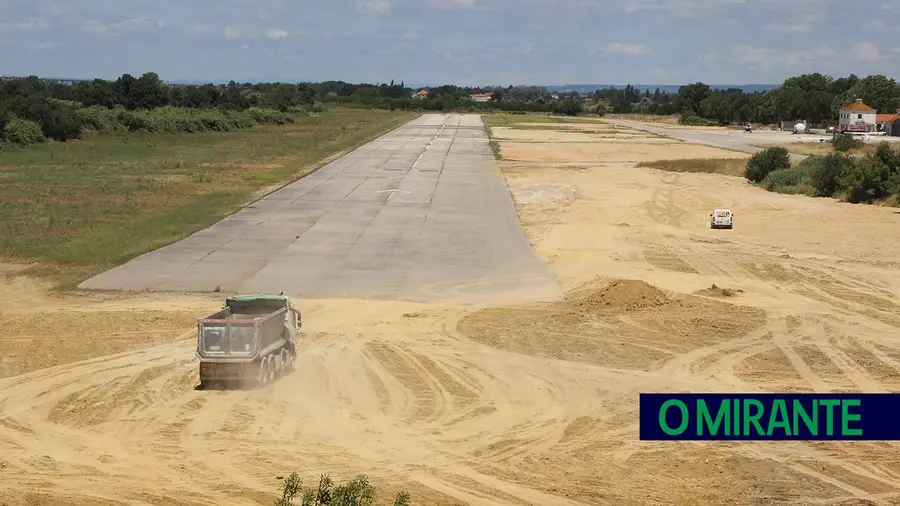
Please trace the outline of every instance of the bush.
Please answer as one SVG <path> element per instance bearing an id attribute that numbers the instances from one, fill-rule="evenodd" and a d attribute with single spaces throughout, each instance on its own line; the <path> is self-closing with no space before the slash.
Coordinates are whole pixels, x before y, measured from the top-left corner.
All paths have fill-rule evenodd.
<path id="1" fill-rule="evenodd" d="M 810 167 L 801 163 L 794 167 L 783 169 L 778 169 L 769 173 L 760 184 L 765 190 L 780 193 L 793 194 L 798 192 L 798 187 L 802 186 L 805 187 L 810 186 Z"/>
<path id="2" fill-rule="evenodd" d="M 6 121 L 0 136 L 6 141 L 14 144 L 25 145 L 35 144 L 44 142 L 46 139 L 40 125 L 33 121 L 21 119 L 14 117 Z"/>
<path id="3" fill-rule="evenodd" d="M 335 487 L 332 481 L 327 475 L 323 475 L 316 490 L 309 489 L 302 491 L 302 483 L 297 473 L 293 473 L 284 482 L 281 499 L 275 502 L 275 506 L 293 506 L 295 497 L 301 496 L 302 506 L 371 506 L 375 499 L 375 488 L 370 484 L 365 476 L 359 476 L 350 482 Z M 396 497 L 393 506 L 409 506 L 410 496 L 405 492 L 399 492 Z"/>
<path id="4" fill-rule="evenodd" d="M 852 149 L 858 149 L 863 147 L 864 143 L 861 141 L 848 134 L 844 134 L 837 136 L 833 143 L 833 149 L 838 152 L 844 153 L 849 151 Z"/>
<path id="5" fill-rule="evenodd" d="M 715 123 L 700 117 L 694 114 L 693 112 L 687 111 L 682 114 L 679 120 L 679 124 L 690 126 L 710 126 L 715 124 Z"/>
<path id="6" fill-rule="evenodd" d="M 81 119 L 84 128 L 90 130 L 103 133 L 118 133 L 127 132 L 128 128 L 120 120 L 116 109 L 110 109 L 100 106 L 93 106 L 79 109 L 75 112 Z"/>
<path id="7" fill-rule="evenodd" d="M 751 157 L 747 162 L 745 169 L 745 176 L 750 182 L 758 183 L 764 180 L 768 174 L 776 170 L 782 169 L 786 169 L 791 167 L 790 157 L 788 152 L 785 148 L 776 146 L 764 149 Z"/>
<path id="8" fill-rule="evenodd" d="M 900 172 L 900 149 L 896 150 L 893 149 L 889 142 L 883 141 L 877 145 L 874 155 L 879 161 L 887 167 L 891 173 Z"/>
<path id="9" fill-rule="evenodd" d="M 838 187 L 844 194 L 844 199 L 851 203 L 867 202 L 888 196 L 887 185 L 889 174 L 888 167 L 873 155 L 867 155 L 861 160 L 844 168 L 838 177 Z"/>
<path id="10" fill-rule="evenodd" d="M 840 153 L 834 153 L 821 157 L 811 157 L 810 166 L 810 184 L 818 196 L 834 196 L 838 189 L 838 180 L 843 173 L 853 169 L 856 164 L 853 158 Z"/>

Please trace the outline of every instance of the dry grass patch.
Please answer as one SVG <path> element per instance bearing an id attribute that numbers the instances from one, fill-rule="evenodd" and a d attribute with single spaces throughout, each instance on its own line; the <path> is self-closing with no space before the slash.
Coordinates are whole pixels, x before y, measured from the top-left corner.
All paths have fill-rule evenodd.
<path id="1" fill-rule="evenodd" d="M 743 177 L 747 160 L 744 158 L 725 158 L 721 159 L 701 158 L 695 158 L 691 159 L 661 160 L 640 162 L 636 165 L 639 167 L 648 168 L 672 172 L 683 172 L 719 174 L 738 177 Z"/>

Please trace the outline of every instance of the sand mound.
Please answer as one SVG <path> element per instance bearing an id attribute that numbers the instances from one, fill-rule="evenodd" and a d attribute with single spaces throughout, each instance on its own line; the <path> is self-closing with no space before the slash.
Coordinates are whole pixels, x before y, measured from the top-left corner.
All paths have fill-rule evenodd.
<path id="1" fill-rule="evenodd" d="M 595 312 L 612 310 L 619 311 L 630 311 L 651 308 L 656 308 L 670 304 L 674 302 L 663 291 L 641 280 L 616 280 L 600 290 L 589 292 L 571 303 L 573 307 L 579 309 L 583 312 Z"/>
<path id="2" fill-rule="evenodd" d="M 697 295 L 719 297 L 731 297 L 736 295 L 739 293 L 744 293 L 744 291 L 740 289 L 732 289 L 719 287 L 713 283 L 709 288 L 700 290 L 693 293 Z"/>
<path id="3" fill-rule="evenodd" d="M 641 281 L 619 279 L 601 284 L 594 281 L 570 294 L 563 303 L 534 307 L 488 307 L 471 312 L 458 321 L 456 330 L 462 335 L 477 342 L 517 353 L 624 368 L 651 370 L 676 354 L 742 336 L 766 323 L 766 314 L 762 310 L 686 295 L 670 293 Z"/>

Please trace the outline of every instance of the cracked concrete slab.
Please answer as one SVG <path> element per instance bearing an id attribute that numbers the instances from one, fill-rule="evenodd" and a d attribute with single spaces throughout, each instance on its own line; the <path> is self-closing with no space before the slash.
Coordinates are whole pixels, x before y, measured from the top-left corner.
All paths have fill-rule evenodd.
<path id="1" fill-rule="evenodd" d="M 536 257 L 523 234 L 509 191 L 492 155 L 479 115 L 428 114 L 420 117 L 279 190 L 218 223 L 179 242 L 141 256 L 81 283 L 83 289 L 183 291 L 270 292 L 305 298 L 356 298 L 468 303 L 513 304 L 555 301 L 563 294 L 547 264 Z"/>

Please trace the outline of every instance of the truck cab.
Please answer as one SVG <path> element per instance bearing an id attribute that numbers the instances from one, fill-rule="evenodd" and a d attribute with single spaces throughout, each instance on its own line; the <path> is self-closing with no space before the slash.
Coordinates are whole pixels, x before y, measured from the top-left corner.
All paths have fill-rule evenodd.
<path id="1" fill-rule="evenodd" d="M 721 208 L 717 208 L 710 214 L 711 220 L 711 229 L 717 229 L 721 228 L 730 229 L 733 227 L 733 212 L 729 209 Z"/>

